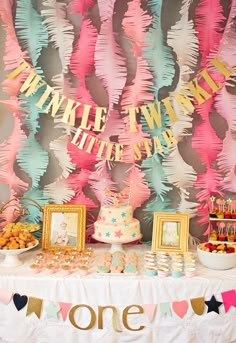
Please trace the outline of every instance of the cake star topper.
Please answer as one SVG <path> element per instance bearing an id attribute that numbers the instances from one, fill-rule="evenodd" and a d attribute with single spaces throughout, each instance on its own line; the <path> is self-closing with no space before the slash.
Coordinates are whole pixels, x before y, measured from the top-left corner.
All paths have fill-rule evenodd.
<path id="1" fill-rule="evenodd" d="M 216 198 L 212 195 L 210 198 L 211 204 L 211 209 L 213 212 L 214 207 L 214 203 Z"/>
<path id="2" fill-rule="evenodd" d="M 113 192 L 107 187 L 106 186 L 105 191 L 106 197 L 108 198 L 110 205 L 110 206 L 114 207 L 118 207 L 119 203 L 119 198 L 117 194 Z"/>
<path id="3" fill-rule="evenodd" d="M 119 205 L 123 203 L 127 203 L 127 200 L 129 205 L 129 200 L 130 188 L 126 186 L 125 188 L 118 193 L 112 192 L 107 186 L 105 189 L 105 193 L 111 207 L 119 207 Z"/>
<path id="4" fill-rule="evenodd" d="M 228 211 L 232 210 L 231 209 L 231 206 L 232 200 L 230 198 L 226 200 Z"/>
<path id="5" fill-rule="evenodd" d="M 114 207 L 118 207 L 119 205 L 119 200 L 118 196 L 115 196 L 113 199 L 113 205 Z"/>
<path id="6" fill-rule="evenodd" d="M 214 202 L 216 198 L 212 195 L 210 198 L 211 202 Z"/>

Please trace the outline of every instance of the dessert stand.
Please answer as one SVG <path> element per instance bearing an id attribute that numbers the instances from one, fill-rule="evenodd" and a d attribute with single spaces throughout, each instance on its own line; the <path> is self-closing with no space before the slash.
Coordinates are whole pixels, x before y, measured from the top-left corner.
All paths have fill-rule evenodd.
<path id="1" fill-rule="evenodd" d="M 128 243 L 134 242 L 142 238 L 142 234 L 132 239 L 125 240 L 120 239 L 114 240 L 102 238 L 100 238 L 94 234 L 95 235 L 92 235 L 93 238 L 100 242 L 106 243 L 110 243 L 111 245 L 110 249 L 108 250 L 112 253 L 116 251 L 124 251 L 123 244 Z"/>
<path id="2" fill-rule="evenodd" d="M 111 245 L 110 250 L 108 250 L 112 253 L 116 251 L 124 251 L 123 244 L 134 242 L 139 240 L 143 237 L 141 233 L 135 237 L 132 237 L 128 239 L 116 238 L 110 238 L 100 237 L 94 233 L 92 236 L 94 239 L 100 242 L 106 243 L 110 243 Z M 110 203 L 110 206 L 115 208 L 119 207 L 120 199 L 121 194 L 122 194 L 123 199 L 127 197 L 127 205 L 131 204 L 130 203 L 130 199 L 132 186 L 132 180 L 129 189 L 127 186 L 121 193 L 116 194 L 112 192 L 107 188 L 104 191 L 107 196 L 110 200 L 108 203 Z"/>
<path id="3" fill-rule="evenodd" d="M 38 239 L 37 241 L 36 239 L 36 244 L 33 246 L 27 248 L 11 250 L 0 250 L 0 254 L 3 255 L 4 255 L 4 260 L 0 264 L 1 267 L 16 267 L 24 263 L 22 261 L 19 257 L 19 255 L 36 247 L 39 243 Z"/>

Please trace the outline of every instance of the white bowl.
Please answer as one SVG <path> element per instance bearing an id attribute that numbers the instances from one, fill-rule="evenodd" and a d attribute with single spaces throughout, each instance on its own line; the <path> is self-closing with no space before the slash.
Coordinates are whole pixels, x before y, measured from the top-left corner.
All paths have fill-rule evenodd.
<path id="1" fill-rule="evenodd" d="M 218 270 L 225 270 L 233 268 L 236 266 L 236 253 L 223 253 L 223 254 L 208 252 L 200 249 L 201 243 L 197 248 L 198 256 L 199 260 L 202 264 L 208 268 Z M 204 244 L 205 243 L 201 244 L 204 245 Z"/>
<path id="2" fill-rule="evenodd" d="M 16 267 L 22 264 L 23 263 L 21 259 L 19 259 L 19 255 L 36 247 L 39 243 L 39 241 L 37 240 L 35 240 L 35 245 L 27 248 L 18 249 L 10 250 L 4 250 L 0 249 L 0 254 L 4 255 L 5 256 L 4 260 L 0 264 L 1 267 Z"/>

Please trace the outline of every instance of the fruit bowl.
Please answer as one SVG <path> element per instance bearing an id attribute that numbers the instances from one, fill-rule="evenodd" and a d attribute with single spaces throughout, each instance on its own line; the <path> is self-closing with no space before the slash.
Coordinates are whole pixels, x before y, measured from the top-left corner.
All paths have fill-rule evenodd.
<path id="1" fill-rule="evenodd" d="M 197 250 L 199 260 L 202 264 L 208 268 L 218 270 L 225 270 L 230 269 L 236 267 L 236 246 L 223 244 L 202 243 L 198 245 Z M 227 252 L 224 250 L 217 249 L 217 245 L 220 249 L 220 245 L 225 247 L 225 249 L 229 249 L 229 247 L 232 247 L 232 249 Z M 212 244 L 212 248 L 210 249 L 205 246 L 208 244 Z M 216 249 L 214 250 L 210 250 L 215 248 L 214 247 L 215 245 Z M 210 251 L 202 250 L 206 249 Z M 234 248 L 234 253 L 233 251 L 233 246 Z"/>

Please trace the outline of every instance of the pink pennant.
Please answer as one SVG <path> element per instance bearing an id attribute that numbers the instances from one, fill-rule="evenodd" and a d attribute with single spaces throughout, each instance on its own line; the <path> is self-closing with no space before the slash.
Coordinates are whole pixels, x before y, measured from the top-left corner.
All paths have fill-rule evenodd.
<path id="1" fill-rule="evenodd" d="M 6 289 L 0 289 L 0 302 L 4 303 L 5 305 L 9 304 L 10 300 L 11 301 L 13 294 L 13 292 Z"/>
<path id="2" fill-rule="evenodd" d="M 153 321 L 154 317 L 156 312 L 157 306 L 156 304 L 144 304 L 143 306 L 145 313 L 146 314 L 148 318 L 150 323 Z"/>
<path id="3" fill-rule="evenodd" d="M 236 307 L 236 290 L 231 290 L 229 291 L 223 292 L 221 293 L 223 302 L 224 304 L 225 312 L 228 312 L 229 308 L 232 306 Z"/>
<path id="4" fill-rule="evenodd" d="M 63 320 L 65 321 L 68 313 L 72 305 L 72 303 L 59 302 L 60 307 L 60 311 L 62 315 Z"/>
<path id="5" fill-rule="evenodd" d="M 188 302 L 185 300 L 181 301 L 176 301 L 172 303 L 172 307 L 175 313 L 181 318 L 183 318 L 187 312 L 188 308 Z"/>

